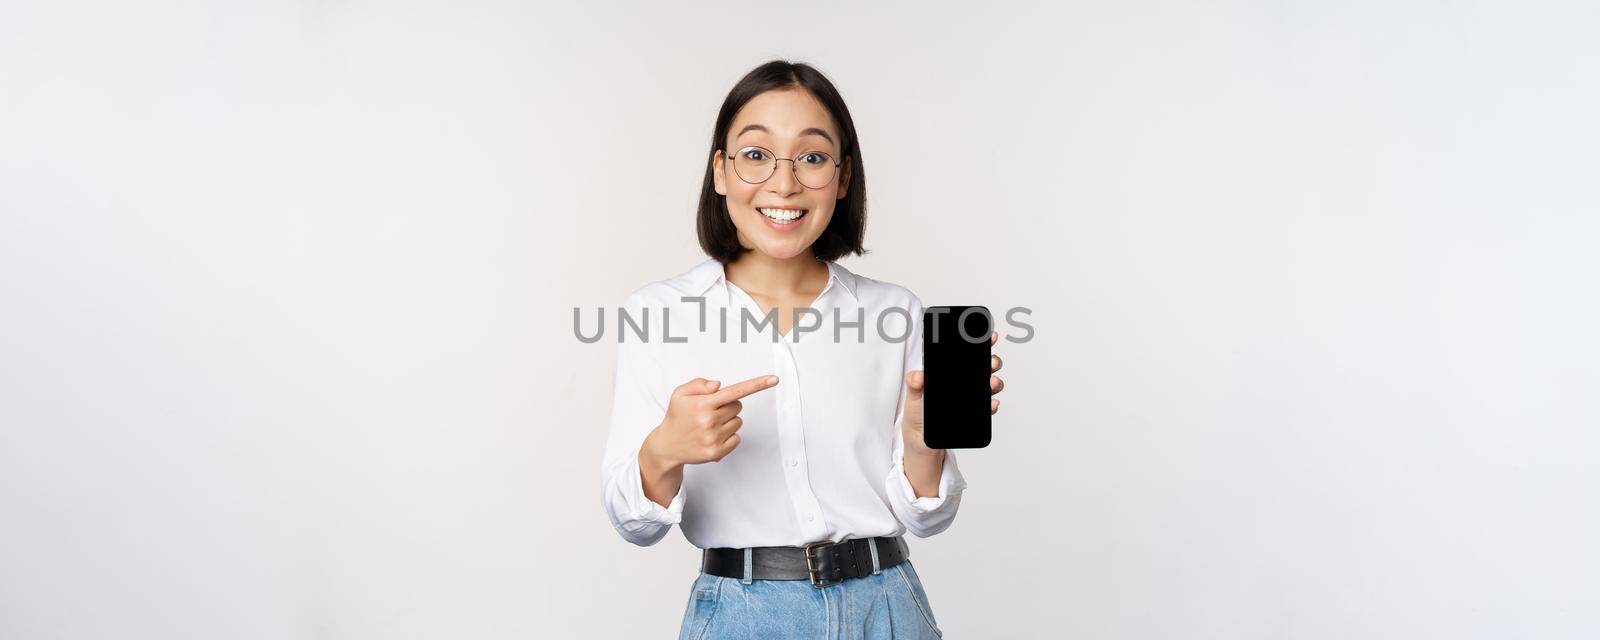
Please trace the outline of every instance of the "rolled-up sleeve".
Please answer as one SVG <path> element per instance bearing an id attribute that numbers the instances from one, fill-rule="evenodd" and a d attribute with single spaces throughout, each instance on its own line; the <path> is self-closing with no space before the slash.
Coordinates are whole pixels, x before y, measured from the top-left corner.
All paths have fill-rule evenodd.
<path id="1" fill-rule="evenodd" d="M 638 457 L 643 441 L 665 416 L 669 392 L 662 377 L 655 338 L 664 308 L 647 306 L 646 298 L 636 291 L 628 297 L 621 310 L 642 325 L 647 312 L 650 317 L 649 340 L 642 340 L 630 330 L 619 333 L 613 380 L 613 400 L 606 448 L 602 464 L 602 502 L 612 525 L 624 539 L 636 545 L 649 546 L 657 543 L 681 520 L 685 497 L 682 487 L 666 508 L 645 496 Z"/>
<path id="2" fill-rule="evenodd" d="M 903 383 L 895 424 L 895 432 L 891 468 L 885 480 L 885 492 L 896 518 L 916 537 L 928 537 L 947 529 L 953 521 L 959 508 L 962 493 L 967 484 L 958 467 L 954 453 L 946 449 L 938 486 L 938 496 L 918 497 L 905 473 L 904 460 L 904 442 L 902 425 L 905 418 L 906 394 Z M 901 378 L 911 371 L 923 369 L 922 322 L 923 306 L 920 298 L 914 298 L 910 308 L 911 321 L 914 328 L 906 342 L 905 358 Z"/>

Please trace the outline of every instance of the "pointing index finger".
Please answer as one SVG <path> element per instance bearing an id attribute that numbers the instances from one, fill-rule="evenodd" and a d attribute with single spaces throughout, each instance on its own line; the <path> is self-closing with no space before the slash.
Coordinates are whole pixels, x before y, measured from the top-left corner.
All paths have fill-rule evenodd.
<path id="1" fill-rule="evenodd" d="M 776 385 L 778 381 L 777 377 L 773 375 L 767 375 L 750 379 L 733 385 L 729 385 L 724 387 L 710 396 L 714 404 L 719 406 L 740 399 L 757 392 Z"/>

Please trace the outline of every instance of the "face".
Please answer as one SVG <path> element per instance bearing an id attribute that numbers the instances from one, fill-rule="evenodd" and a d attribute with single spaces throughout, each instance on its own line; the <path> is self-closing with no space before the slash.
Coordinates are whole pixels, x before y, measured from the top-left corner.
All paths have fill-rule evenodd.
<path id="1" fill-rule="evenodd" d="M 712 165 L 716 191 L 726 197 L 727 208 L 742 245 L 780 260 L 803 255 L 828 226 L 838 200 L 846 196 L 850 168 L 847 159 L 840 159 L 839 134 L 827 109 L 810 93 L 797 87 L 768 91 L 747 102 L 737 114 L 725 138 L 724 148 L 714 155 Z M 735 171 L 734 162 L 725 158 L 748 146 L 760 146 L 777 158 L 787 158 L 795 161 L 776 160 L 773 172 L 762 184 L 750 184 Z M 806 154 L 819 150 L 842 164 L 825 183 L 802 184 L 794 164 L 817 160 L 819 156 Z"/>

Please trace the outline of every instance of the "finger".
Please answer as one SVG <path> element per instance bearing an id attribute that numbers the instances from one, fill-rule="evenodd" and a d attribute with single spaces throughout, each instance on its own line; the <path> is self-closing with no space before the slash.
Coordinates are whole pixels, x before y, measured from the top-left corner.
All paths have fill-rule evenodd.
<path id="1" fill-rule="evenodd" d="M 989 343 L 992 346 L 996 345 L 999 337 L 998 332 L 991 332 L 991 337 Z"/>
<path id="2" fill-rule="evenodd" d="M 718 438 L 724 441 L 730 436 L 736 433 L 743 426 L 743 419 L 739 415 L 721 423 L 718 427 L 715 433 Z"/>
<path id="3" fill-rule="evenodd" d="M 679 397 L 685 395 L 691 395 L 703 393 L 707 393 L 706 388 L 710 383 L 707 379 L 697 377 L 678 386 L 671 393 L 671 397 Z"/>
<path id="4" fill-rule="evenodd" d="M 747 396 L 775 385 L 779 382 L 775 375 L 767 375 L 758 377 L 725 387 L 711 396 L 711 400 L 714 404 L 721 405 Z"/>
<path id="5" fill-rule="evenodd" d="M 999 399 L 995 398 L 991 400 L 991 416 L 997 413 L 999 405 Z"/>
<path id="6" fill-rule="evenodd" d="M 1002 364 L 1000 357 L 996 355 L 991 355 L 991 373 L 996 372 L 1001 368 Z"/>
<path id="7" fill-rule="evenodd" d="M 728 439 L 718 446 L 711 461 L 719 461 L 737 448 L 741 440 L 739 434 L 733 434 Z"/>
<path id="8" fill-rule="evenodd" d="M 911 393 L 919 395 L 923 392 L 925 384 L 925 373 L 921 370 L 915 370 L 908 373 L 906 377 L 907 386 Z"/>
<path id="9" fill-rule="evenodd" d="M 1004 383 L 1002 379 L 997 376 L 992 375 L 990 380 L 991 392 L 992 394 L 996 394 L 1004 389 Z"/>
<path id="10" fill-rule="evenodd" d="M 682 384 L 672 389 L 672 397 L 680 397 L 680 395 L 690 395 L 709 394 L 717 389 L 718 384 L 723 383 L 702 378 L 696 378 Z"/>
<path id="11" fill-rule="evenodd" d="M 729 403 L 716 407 L 713 411 L 714 420 L 716 424 L 720 424 L 731 419 L 739 414 L 743 406 L 742 402 L 736 400 Z"/>

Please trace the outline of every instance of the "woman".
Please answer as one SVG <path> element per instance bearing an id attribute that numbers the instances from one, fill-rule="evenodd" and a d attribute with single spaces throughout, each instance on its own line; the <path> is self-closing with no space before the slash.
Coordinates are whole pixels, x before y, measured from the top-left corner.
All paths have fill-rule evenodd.
<path id="1" fill-rule="evenodd" d="M 605 508 L 622 537 L 640 546 L 655 545 L 675 523 L 703 553 L 680 631 L 680 638 L 939 638 L 937 623 L 901 535 L 931 536 L 950 526 L 966 484 L 951 453 L 926 447 L 922 440 L 921 300 L 904 287 L 856 275 L 833 261 L 847 254 L 864 254 L 865 178 L 853 120 L 834 86 L 811 66 L 774 60 L 751 71 L 729 93 L 717 118 L 697 221 L 700 244 L 710 258 L 676 277 L 647 284 L 630 295 L 621 311 L 613 409 L 602 475 Z M 1004 385 L 992 376 L 992 394 Z"/>

